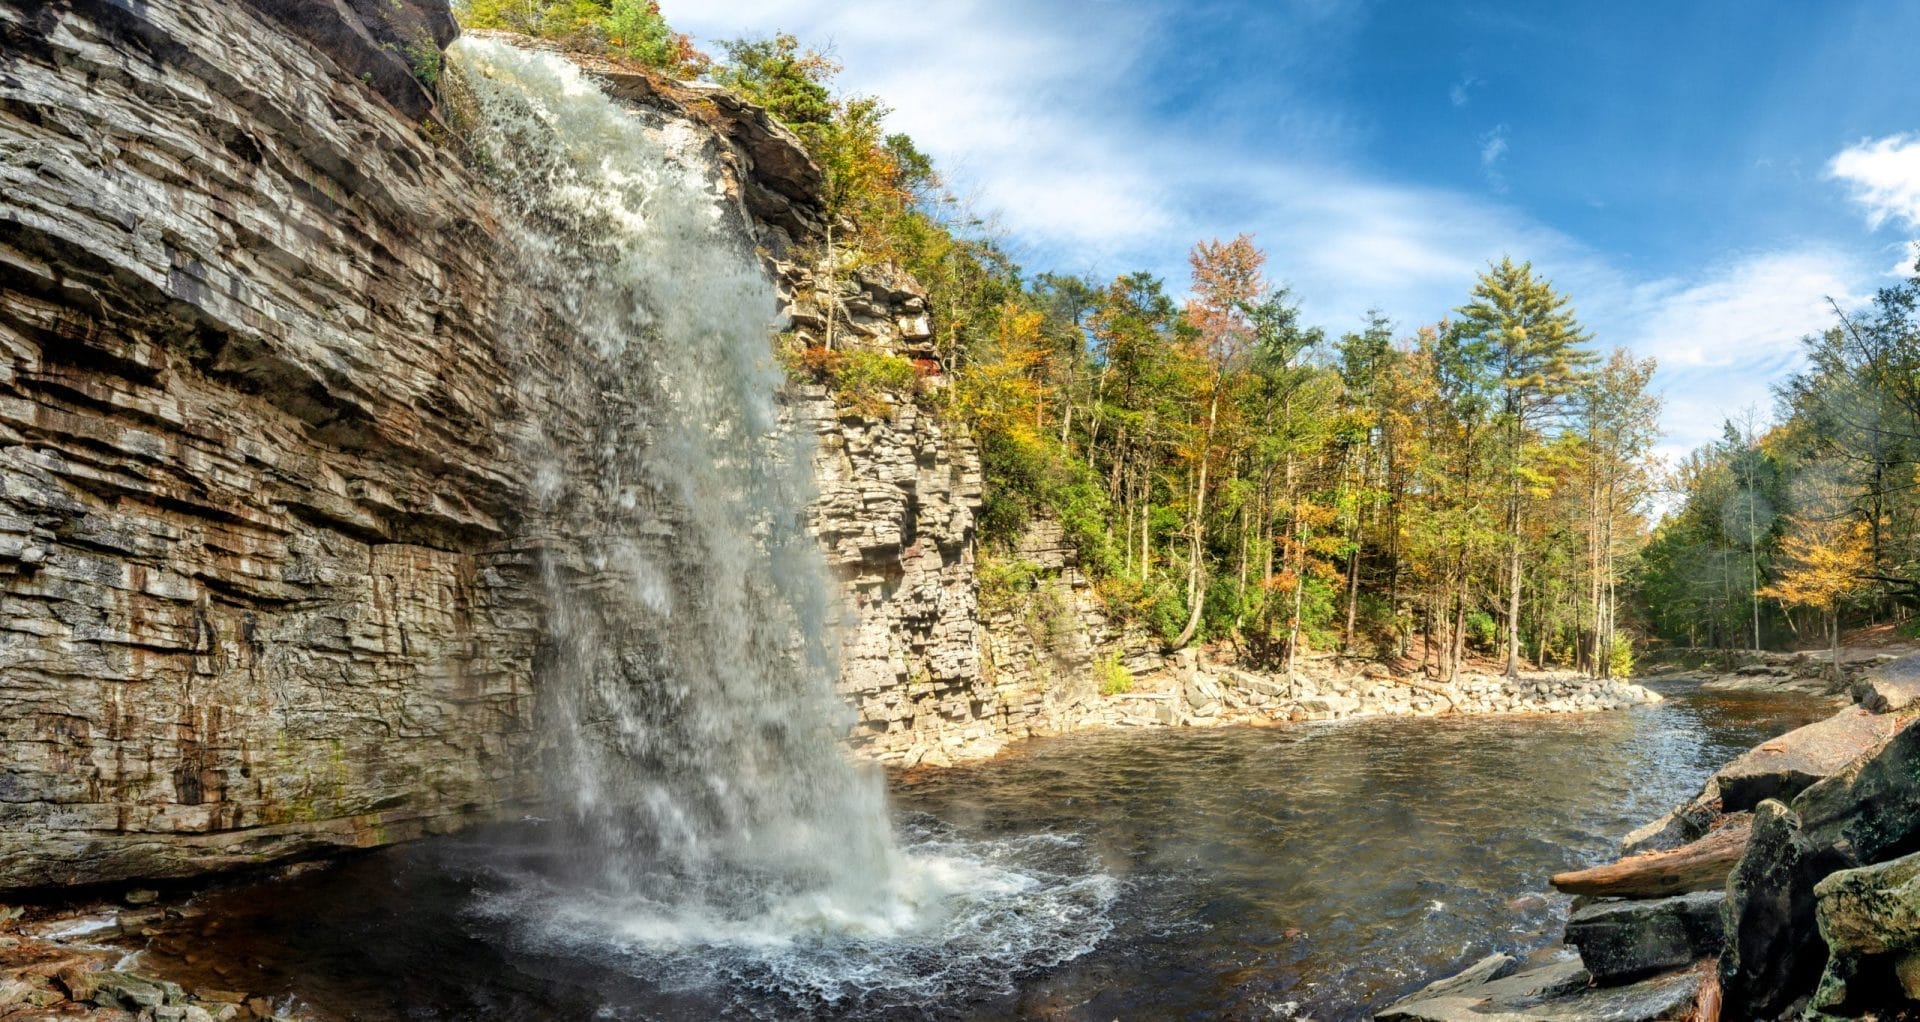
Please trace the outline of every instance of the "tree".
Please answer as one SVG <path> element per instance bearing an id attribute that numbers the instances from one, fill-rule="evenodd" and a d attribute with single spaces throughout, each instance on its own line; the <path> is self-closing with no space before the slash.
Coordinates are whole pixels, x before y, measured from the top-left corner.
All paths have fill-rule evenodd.
<path id="1" fill-rule="evenodd" d="M 1220 416 L 1222 392 L 1229 372 L 1237 367 L 1250 342 L 1249 309 L 1269 290 L 1261 269 L 1266 257 L 1252 243 L 1251 235 L 1241 234 L 1230 242 L 1210 241 L 1197 244 L 1189 255 L 1194 296 L 1187 305 L 1186 316 L 1196 335 L 1200 355 L 1206 365 L 1203 399 L 1207 408 L 1196 451 L 1197 471 L 1193 489 L 1188 587 L 1189 616 L 1186 624 L 1172 644 L 1176 649 L 1187 644 L 1198 630 L 1203 616 L 1204 590 L 1203 548 L 1209 473 Z"/>
<path id="2" fill-rule="evenodd" d="M 1567 298 L 1554 290 L 1549 281 L 1534 278 L 1530 265 L 1504 258 L 1481 275 L 1468 304 L 1457 310 L 1460 318 L 1455 327 L 1462 350 L 1480 362 L 1479 372 L 1497 390 L 1501 470 L 1506 482 L 1506 528 L 1508 539 L 1507 676 L 1518 677 L 1522 575 L 1522 527 L 1528 497 L 1538 479 L 1531 462 L 1540 448 L 1533 433 L 1564 410 L 1566 399 L 1581 386 L 1596 356 L 1580 347 L 1589 337 L 1575 319 Z"/>
<path id="3" fill-rule="evenodd" d="M 1861 521 L 1807 514 L 1793 516 L 1781 545 L 1785 568 L 1778 579 L 1758 593 L 1789 606 L 1808 606 L 1826 614 L 1831 640 L 1831 672 L 1837 681 L 1840 668 L 1840 607 L 1845 600 L 1865 588 L 1873 566 L 1867 526 Z"/>

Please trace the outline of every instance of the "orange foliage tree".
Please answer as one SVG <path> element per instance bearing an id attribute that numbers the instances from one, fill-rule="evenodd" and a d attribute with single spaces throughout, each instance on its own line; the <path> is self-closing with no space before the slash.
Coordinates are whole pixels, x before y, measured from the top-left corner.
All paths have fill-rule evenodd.
<path id="1" fill-rule="evenodd" d="M 1787 606 L 1804 606 L 1818 609 L 1827 616 L 1831 639 L 1832 671 L 1837 678 L 1839 670 L 1839 613 L 1842 603 L 1868 586 L 1874 565 L 1867 523 L 1854 519 L 1803 515 L 1790 518 L 1790 529 L 1781 541 L 1781 553 L 1786 566 L 1774 583 L 1757 591 L 1760 596 L 1775 599 Z"/>

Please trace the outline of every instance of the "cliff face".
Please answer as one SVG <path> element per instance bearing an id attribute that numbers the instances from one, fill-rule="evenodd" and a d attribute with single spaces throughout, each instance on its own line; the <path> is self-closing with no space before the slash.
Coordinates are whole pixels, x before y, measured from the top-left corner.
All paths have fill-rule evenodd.
<path id="1" fill-rule="evenodd" d="M 564 522 L 539 521 L 524 452 L 536 421 L 546 437 L 569 435 L 567 395 L 581 376 L 562 339 L 530 352 L 524 339 L 543 301 L 514 280 L 486 188 L 465 168 L 423 85 L 454 27 L 433 0 L 51 0 L 0 0 L 0 743 L 0 888 L 190 874 L 342 846 L 381 844 L 519 812 L 537 795 L 545 631 L 538 564 L 577 563 Z M 1016 665 L 980 624 L 971 519 L 981 484 L 974 445 L 916 402 L 849 411 L 818 386 L 795 385 L 788 408 L 819 437 L 815 527 L 845 590 L 850 620 L 843 645 L 856 748 L 891 762 L 981 753 L 1029 728 L 1047 672 Z M 764 254 L 791 297 L 812 287 L 793 252 L 819 231 L 819 171 L 765 114 L 717 92 L 601 67 L 613 95 L 704 135 L 723 172 L 719 186 L 753 219 Z M 853 343 L 919 357 L 931 354 L 926 305 L 911 283 L 862 274 L 842 301 Z"/>
<path id="2" fill-rule="evenodd" d="M 362 22 L 310 12 L 303 33 L 238 2 L 60 0 L 0 5 L 0 563 L 0 887 L 193 872 L 336 845 L 366 845 L 451 827 L 525 796 L 539 614 L 514 537 L 526 482 L 509 453 L 518 410 L 511 366 L 488 329 L 498 305 L 516 297 L 490 257 L 485 197 L 412 110 L 424 96 L 411 78 L 382 90 L 372 70 L 396 59 Z"/>

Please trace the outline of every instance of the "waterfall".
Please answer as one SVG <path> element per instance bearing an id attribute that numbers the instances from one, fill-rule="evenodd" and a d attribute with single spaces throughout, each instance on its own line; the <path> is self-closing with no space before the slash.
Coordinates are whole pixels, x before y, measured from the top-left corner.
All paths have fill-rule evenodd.
<path id="1" fill-rule="evenodd" d="M 537 474 L 535 520 L 551 523 L 541 559 L 550 645 L 539 665 L 562 870 L 550 870 L 493 906 L 550 940 L 581 950 L 649 954 L 649 967 L 722 969 L 755 984 L 835 997 L 926 982 L 903 971 L 902 953 L 942 955 L 941 973 L 976 983 L 1097 940 L 1111 885 L 1014 867 L 1019 848 L 952 849 L 924 836 L 904 851 L 891 826 L 879 772 L 852 764 L 843 743 L 852 715 L 836 694 L 835 599 L 823 557 L 805 525 L 812 466 L 809 432 L 784 421 L 776 398 L 783 374 L 772 353 L 779 303 L 738 206 L 723 193 L 710 137 L 689 124 L 618 104 L 564 58 L 467 37 L 450 49 L 448 89 L 469 155 L 501 197 L 501 231 L 545 309 L 519 311 L 506 328 L 525 360 L 526 407 L 555 409 L 528 425 L 524 454 Z"/>

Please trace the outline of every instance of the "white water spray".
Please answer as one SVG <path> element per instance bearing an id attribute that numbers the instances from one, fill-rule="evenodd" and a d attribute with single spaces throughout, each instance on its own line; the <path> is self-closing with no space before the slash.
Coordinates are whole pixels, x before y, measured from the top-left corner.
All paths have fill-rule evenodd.
<path id="1" fill-rule="evenodd" d="M 810 435 L 782 425 L 775 397 L 783 375 L 771 352 L 778 300 L 698 130 L 619 105 L 565 59 L 470 37 L 450 49 L 451 90 L 466 109 L 467 145 L 504 200 L 504 231 L 554 316 L 528 311 L 516 329 L 542 389 L 561 375 L 565 411 L 539 424 L 526 453 L 538 470 L 541 519 L 555 524 L 544 566 L 551 647 L 542 664 L 546 716 L 555 724 L 550 774 L 571 811 L 564 837 L 575 868 L 563 888 L 542 877 L 525 885 L 541 907 L 543 938 L 669 956 L 689 952 L 763 988 L 790 986 L 831 997 L 922 982 L 899 974 L 898 954 L 948 947 L 960 969 L 1019 968 L 1097 939 L 1110 886 L 1049 883 L 977 854 L 927 847 L 903 854 L 890 828 L 881 777 L 849 762 L 842 741 L 851 716 L 836 694 L 831 581 L 803 515 L 811 493 Z M 1038 916 L 980 898 L 1030 901 Z"/>

